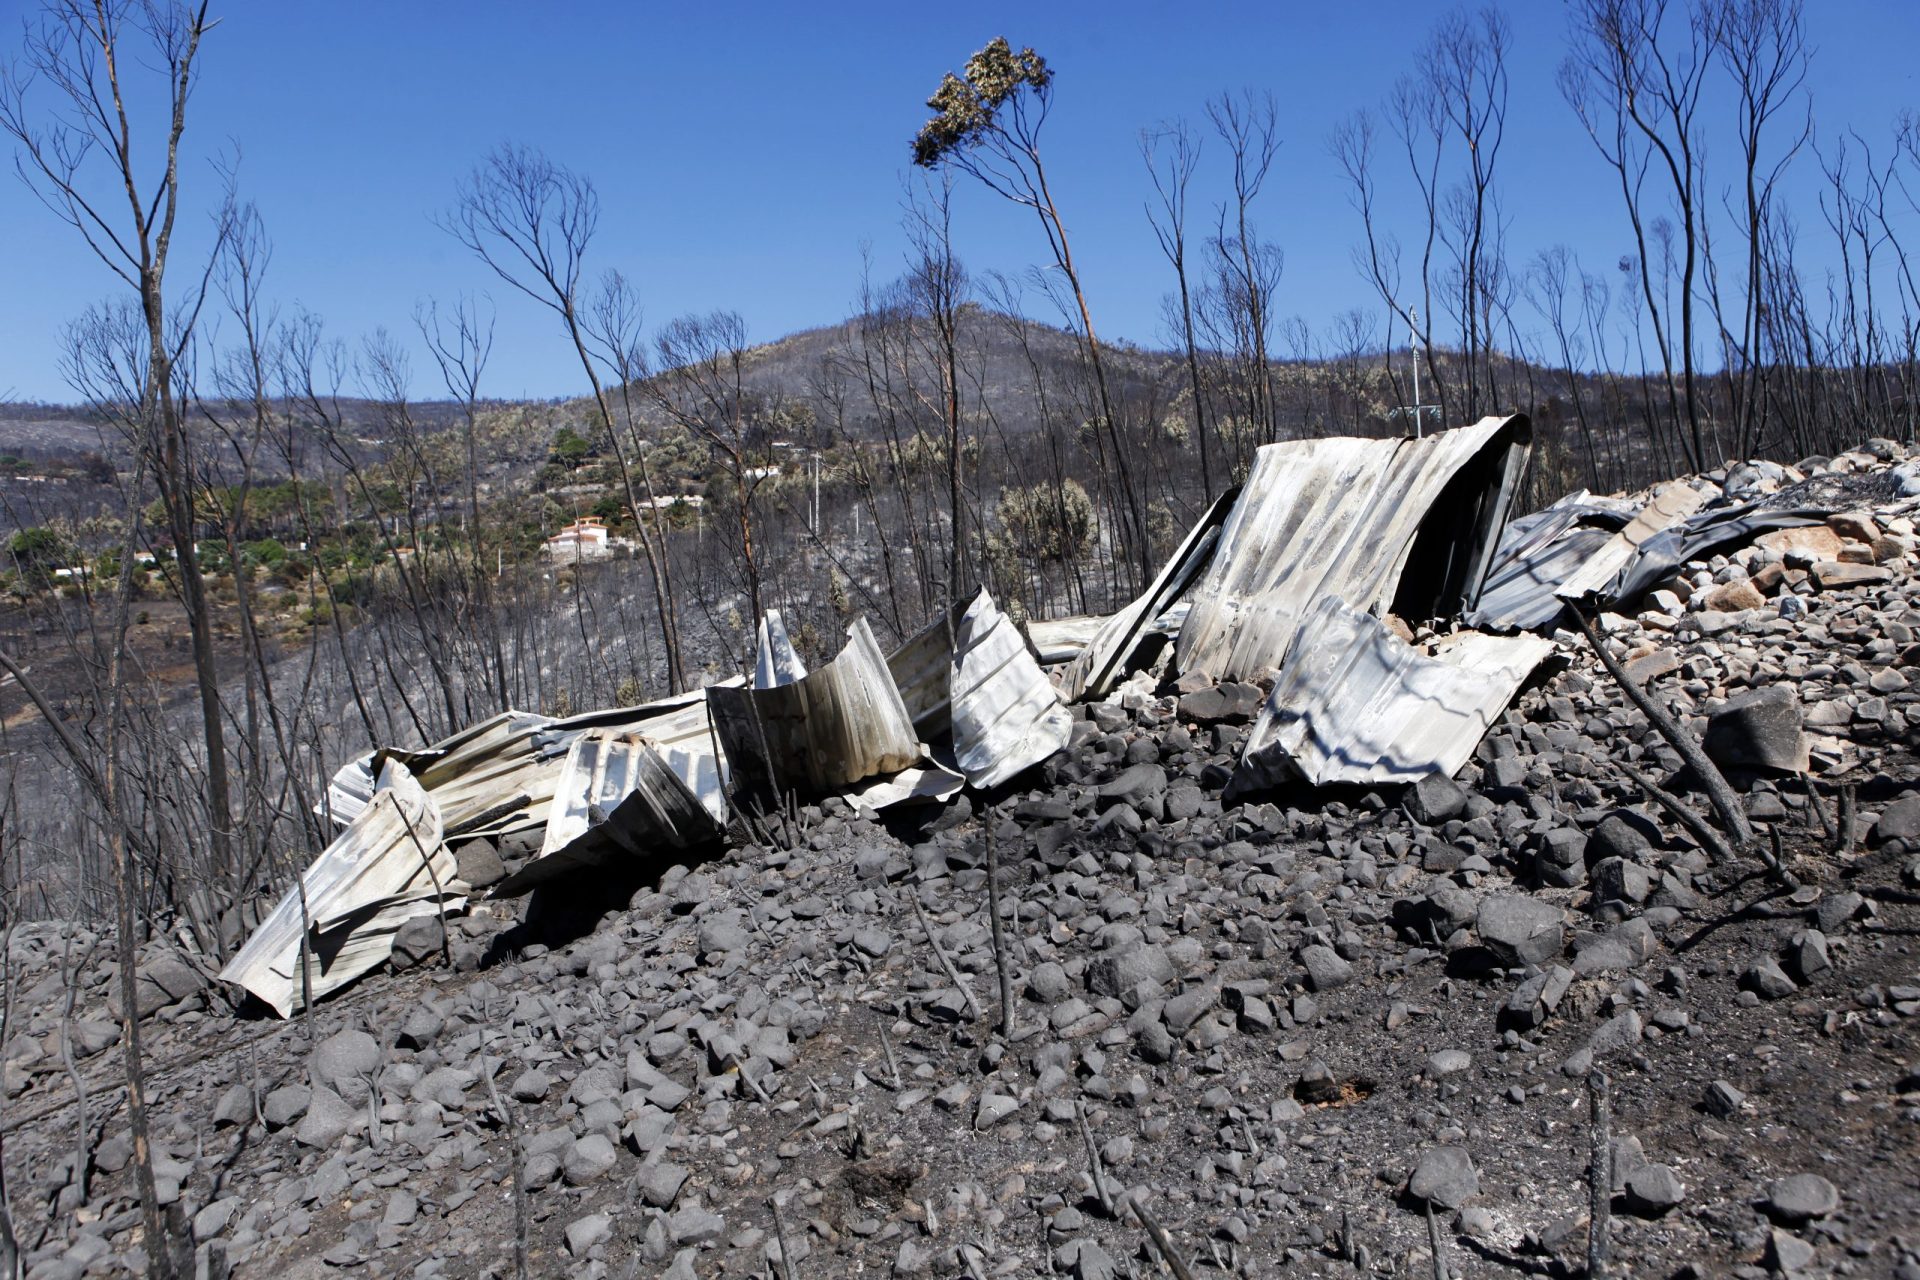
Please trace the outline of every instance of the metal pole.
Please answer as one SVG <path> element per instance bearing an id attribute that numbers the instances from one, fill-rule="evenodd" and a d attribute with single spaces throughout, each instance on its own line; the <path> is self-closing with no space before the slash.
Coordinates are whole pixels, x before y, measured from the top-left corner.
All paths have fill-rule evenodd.
<path id="1" fill-rule="evenodd" d="M 1409 308 L 1409 338 L 1413 369 L 1414 414 L 1416 439 L 1422 438 L 1422 403 L 1420 391 L 1420 355 L 1418 347 L 1417 318 L 1417 308 Z"/>

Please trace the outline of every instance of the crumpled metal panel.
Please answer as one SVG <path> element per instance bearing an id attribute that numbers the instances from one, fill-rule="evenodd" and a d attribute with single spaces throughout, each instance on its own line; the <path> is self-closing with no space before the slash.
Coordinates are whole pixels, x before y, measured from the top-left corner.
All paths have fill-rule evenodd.
<path id="1" fill-rule="evenodd" d="M 864 617 L 851 627 L 848 643 L 833 661 L 793 683 L 765 689 L 708 689 L 708 707 L 736 789 L 765 803 L 776 802 L 790 790 L 833 790 L 879 774 L 893 774 L 914 764 L 922 752 L 904 703 Z"/>
<path id="2" fill-rule="evenodd" d="M 1066 747 L 1073 719 L 1011 620 L 997 608 L 983 588 L 965 608 L 955 625 L 949 678 L 951 723 L 955 762 L 970 784 L 983 789 L 994 787 Z"/>
<path id="3" fill-rule="evenodd" d="M 911 637 L 888 657 L 888 667 L 916 733 L 923 740 L 930 741 L 944 735 L 950 726 L 949 697 L 953 611 L 943 611 L 936 619 Z"/>
<path id="4" fill-rule="evenodd" d="M 645 735 L 614 729 L 593 729 L 580 734 L 569 748 L 549 812 L 543 846 L 535 859 L 492 889 L 492 896 L 514 896 L 567 871 L 606 865 L 620 853 L 644 854 L 655 848 L 688 849 L 720 837 L 724 827 Z"/>
<path id="5" fill-rule="evenodd" d="M 1457 615 L 1475 605 L 1529 452 L 1530 427 L 1524 415 L 1511 415 L 1415 439 L 1324 438 L 1263 446 L 1218 542 L 1211 564 L 1193 589 L 1193 608 L 1179 637 L 1175 666 L 1219 680 L 1259 678 L 1282 664 L 1297 630 L 1317 601 L 1337 595 L 1363 612 L 1391 610 L 1412 620 Z"/>
<path id="6" fill-rule="evenodd" d="M 1027 625 L 1028 636 L 1034 646 L 1038 660 L 1044 664 L 1053 665 L 1070 662 L 1082 652 L 1113 615 L 1074 615 L 1055 619 L 1029 621 Z"/>
<path id="7" fill-rule="evenodd" d="M 1707 491 L 1681 482 L 1673 482 L 1660 489 L 1630 522 L 1588 558 L 1586 562 L 1559 587 L 1556 594 L 1568 601 L 1584 601 L 1592 598 L 1611 599 L 1616 579 L 1643 543 L 1660 531 L 1693 514 L 1708 500 Z"/>
<path id="8" fill-rule="evenodd" d="M 1431 656 L 1399 639 L 1376 618 L 1352 608 L 1336 596 L 1319 600 L 1298 628 L 1274 688 L 1250 733 L 1231 787 L 1236 793 L 1276 784 L 1293 775 L 1315 785 L 1409 783 L 1434 772 L 1451 775 L 1461 768 L 1530 673 L 1555 650 L 1551 640 L 1527 635 L 1504 637 L 1462 632 L 1436 645 Z"/>
<path id="9" fill-rule="evenodd" d="M 356 820 L 377 791 L 378 783 L 375 769 L 379 753 L 370 751 L 341 766 L 332 777 L 326 795 L 314 809 L 318 815 L 342 828 L 349 826 Z"/>
<path id="10" fill-rule="evenodd" d="M 1026 633 L 1040 664 L 1049 666 L 1067 663 L 1079 656 L 1114 615 L 1077 615 L 1042 621 L 1029 621 L 1026 625 Z M 1191 608 L 1190 602 L 1182 600 L 1175 603 L 1141 629 L 1141 641 L 1157 636 L 1170 639 L 1177 636 Z"/>
<path id="11" fill-rule="evenodd" d="M 941 803 L 958 792 L 967 783 L 964 776 L 936 762 L 928 761 L 888 776 L 862 783 L 841 792 L 841 798 L 856 808 L 876 811 L 904 803 Z"/>
<path id="12" fill-rule="evenodd" d="M 1545 508 L 1508 522 L 1475 608 L 1462 619 L 1469 627 L 1492 631 L 1537 630 L 1552 626 L 1566 609 L 1566 602 L 1556 594 L 1561 585 L 1631 519 L 1639 504 L 1615 499 L 1596 499 L 1579 489 Z"/>
<path id="13" fill-rule="evenodd" d="M 378 789 L 356 820 L 311 864 L 297 887 L 289 891 L 219 975 L 251 992 L 285 1018 L 301 1001 L 302 887 L 309 930 L 308 983 L 315 1000 L 332 992 L 389 958 L 398 928 L 414 917 L 444 913 L 464 905 L 467 886 L 457 880 L 457 863 L 443 843 L 442 817 L 436 804 L 403 763 L 390 760 L 383 765 Z"/>
<path id="14" fill-rule="evenodd" d="M 1766 531 L 1823 524 L 1830 515 L 1886 502 L 1894 490 L 1885 472 L 1866 476 L 1815 476 L 1746 502 L 1722 507 L 1710 506 L 1647 537 L 1607 589 L 1606 599 L 1631 601 L 1673 574 L 1683 565 L 1744 544 Z"/>
<path id="15" fill-rule="evenodd" d="M 807 668 L 792 644 L 779 610 L 769 608 L 761 618 L 758 630 L 755 671 L 753 682 L 754 688 L 769 688 L 793 682 L 807 675 Z"/>
<path id="16" fill-rule="evenodd" d="M 1062 695 L 1069 702 L 1104 696 L 1123 673 L 1128 659 L 1151 624 L 1174 604 L 1208 565 L 1227 526 L 1231 525 L 1230 511 L 1237 514 L 1242 488 L 1235 486 L 1222 494 L 1187 534 L 1178 548 L 1141 595 L 1105 621 L 1078 655 L 1074 657 L 1062 677 Z"/>
<path id="17" fill-rule="evenodd" d="M 440 807 L 448 837 L 495 836 L 544 826 L 569 747 L 581 734 L 597 728 L 645 729 L 662 755 L 719 819 L 725 822 L 724 767 L 708 728 L 704 689 L 638 706 L 598 710 L 562 719 L 516 710 L 499 713 L 422 750 L 383 748 L 348 763 L 335 774 L 326 799 L 334 821 L 344 825 L 359 814 L 373 769 L 389 759 L 407 765 Z"/>

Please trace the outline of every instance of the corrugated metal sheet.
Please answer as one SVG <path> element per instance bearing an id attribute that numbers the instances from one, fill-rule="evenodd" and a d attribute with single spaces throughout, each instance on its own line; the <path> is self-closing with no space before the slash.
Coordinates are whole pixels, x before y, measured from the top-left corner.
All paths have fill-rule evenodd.
<path id="1" fill-rule="evenodd" d="M 1017 627 L 983 590 L 914 636 L 888 659 L 888 667 L 921 740 L 941 744 L 967 781 L 982 788 L 995 786 L 1064 747 L 1071 730 L 1071 716 Z"/>
<path id="2" fill-rule="evenodd" d="M 1554 651 L 1552 641 L 1532 636 L 1499 637 L 1470 632 L 1450 637 L 1430 656 L 1398 639 L 1377 618 L 1348 607 L 1338 596 L 1317 601 L 1298 628 L 1277 682 L 1250 734 L 1232 785 L 1236 792 L 1272 785 L 1295 775 L 1314 785 L 1409 783 L 1434 772 L 1451 775 L 1460 768 L 1532 670 Z"/>
<path id="3" fill-rule="evenodd" d="M 1027 634 L 1035 648 L 1039 662 L 1050 665 L 1069 662 L 1084 650 L 1112 615 L 1076 615 L 1056 619 L 1030 620 L 1027 624 Z"/>
<path id="4" fill-rule="evenodd" d="M 1566 579 L 1555 593 L 1565 600 L 1582 601 L 1591 598 L 1610 599 L 1614 582 L 1642 544 L 1659 531 L 1697 511 L 1707 501 L 1707 492 L 1681 482 L 1672 482 L 1659 491 L 1630 522 L 1590 556 L 1580 568 Z"/>
<path id="5" fill-rule="evenodd" d="M 994 787 L 1064 748 L 1071 733 L 1072 717 L 1015 626 L 995 605 L 989 594 L 982 589 L 963 611 L 955 626 L 949 680 L 951 725 L 955 762 L 971 784 L 982 789 Z"/>
<path id="6" fill-rule="evenodd" d="M 1639 504 L 1615 499 L 1594 499 L 1581 489 L 1540 510 L 1509 522 L 1474 610 L 1463 619 L 1469 627 L 1493 631 L 1536 630 L 1553 625 L 1567 605 L 1556 593 L 1562 584 L 1631 519 Z"/>
<path id="7" fill-rule="evenodd" d="M 914 764 L 921 754 L 919 741 L 885 659 L 863 617 L 851 629 L 849 642 L 833 661 L 793 683 L 766 689 L 709 689 L 713 725 L 729 765 L 736 789 L 765 803 L 793 790 L 834 790 L 879 774 L 893 774 Z"/>
<path id="8" fill-rule="evenodd" d="M 512 896 L 568 871 L 605 865 L 621 854 L 640 855 L 656 849 L 684 849 L 717 839 L 724 829 L 693 790 L 655 749 L 655 743 L 641 734 L 609 729 L 592 729 L 577 736 L 569 748 L 549 813 L 542 850 L 534 860 L 492 890 L 493 896 Z"/>
<path id="9" fill-rule="evenodd" d="M 436 805 L 404 765 L 390 760 L 382 768 L 378 789 L 357 819 L 314 861 L 302 878 L 310 934 L 308 982 L 316 999 L 333 991 L 389 958 L 397 930 L 408 920 L 462 907 L 467 887 L 456 879 L 456 862 L 443 843 L 442 817 Z M 221 973 L 221 979 L 241 985 L 286 1018 L 301 1000 L 300 964 L 302 920 L 301 888 L 291 889 Z"/>
<path id="10" fill-rule="evenodd" d="M 768 688 L 793 682 L 807 675 L 807 668 L 792 645 L 779 610 L 769 608 L 761 619 L 758 630 L 755 671 L 753 685 L 757 688 Z"/>
<path id="11" fill-rule="evenodd" d="M 1702 511 L 1653 534 L 1643 542 L 1604 593 L 1608 600 L 1631 601 L 1673 575 L 1684 565 L 1745 544 L 1764 532 L 1779 529 L 1819 525 L 1837 511 L 1848 509 L 1847 505 L 1813 502 L 1807 505 L 1782 507 L 1774 499 L 1781 495 L 1770 495 L 1759 500 L 1722 509 Z"/>
<path id="12" fill-rule="evenodd" d="M 842 798 L 857 809 L 878 810 L 905 803 L 932 803 L 944 801 L 959 791 L 967 783 L 964 776 L 937 763 L 929 762 L 902 770 L 896 774 L 856 785 L 841 792 Z"/>
<path id="13" fill-rule="evenodd" d="M 1062 675 L 1062 694 L 1068 702 L 1103 696 L 1124 673 L 1126 662 L 1153 621 L 1169 609 L 1208 565 L 1230 520 L 1229 512 L 1238 513 L 1241 488 L 1235 486 L 1221 495 L 1195 525 L 1143 593 L 1104 622 Z"/>
<path id="14" fill-rule="evenodd" d="M 440 807 L 449 837 L 473 837 L 529 830 L 543 825 L 570 746 L 582 733 L 599 728 L 645 729 L 662 754 L 720 821 L 725 821 L 724 768 L 709 732 L 704 689 L 638 706 L 603 709 L 563 719 L 517 710 L 499 713 L 422 750 L 383 748 L 348 763 L 333 776 L 327 799 L 334 821 L 344 825 L 356 817 L 372 791 L 373 770 L 390 759 L 408 766 Z"/>
<path id="15" fill-rule="evenodd" d="M 910 638 L 888 658 L 888 667 L 916 733 L 922 740 L 931 741 L 946 734 L 950 726 L 949 683 L 952 648 L 952 618 L 944 612 L 934 621 Z"/>
<path id="16" fill-rule="evenodd" d="M 342 828 L 351 825 L 359 816 L 377 789 L 376 765 L 378 753 L 370 751 L 340 767 L 330 781 L 326 797 L 314 808 L 318 815 Z"/>
<path id="17" fill-rule="evenodd" d="M 1280 665 L 1303 618 L 1322 599 L 1339 596 L 1363 612 L 1390 609 L 1414 621 L 1463 613 L 1476 602 L 1529 451 L 1530 429 L 1525 415 L 1510 415 L 1417 439 L 1318 439 L 1263 446 L 1217 544 L 1212 563 L 1193 589 L 1193 609 L 1179 636 L 1176 667 L 1223 680 L 1259 678 Z"/>
<path id="18" fill-rule="evenodd" d="M 1115 615 L 1077 615 L 1052 620 L 1027 622 L 1025 630 L 1038 661 L 1044 665 L 1055 665 L 1069 662 L 1085 650 L 1100 630 Z M 1141 641 L 1156 636 L 1175 638 L 1191 609 L 1190 601 L 1177 602 L 1147 624 L 1140 632 Z"/>

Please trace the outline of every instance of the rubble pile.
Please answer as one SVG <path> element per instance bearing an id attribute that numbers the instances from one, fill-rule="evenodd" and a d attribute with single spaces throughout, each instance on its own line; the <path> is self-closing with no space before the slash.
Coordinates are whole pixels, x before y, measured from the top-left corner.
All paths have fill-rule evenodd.
<path id="1" fill-rule="evenodd" d="M 772 619 L 758 677 L 720 696 L 733 710 L 703 752 L 688 702 L 564 723 L 523 716 L 422 752 L 382 754 L 387 788 L 342 777 L 344 831 L 423 832 L 397 770 L 449 796 L 418 882 L 381 888 L 389 972 L 372 972 L 292 1021 L 235 1018 L 191 959 L 157 948 L 148 956 L 156 1173 L 183 1234 L 246 1274 L 513 1275 L 519 1239 L 531 1274 L 707 1276 L 1151 1274 L 1169 1249 L 1193 1275 L 1433 1275 L 1436 1246 L 1455 1275 L 1578 1272 L 1588 1252 L 1591 1089 L 1608 1090 L 1607 1241 L 1619 1275 L 1920 1275 L 1920 1083 L 1913 1039 L 1920 1008 L 1920 770 L 1913 753 L 1920 604 L 1914 485 L 1900 446 L 1882 443 L 1797 469 L 1755 463 L 1626 500 L 1571 499 L 1550 521 L 1451 522 L 1485 545 L 1480 574 L 1546 619 L 1527 630 L 1401 616 L 1393 575 L 1348 574 L 1341 594 L 1263 594 L 1246 568 L 1278 563 L 1226 503 L 1134 609 L 1088 629 L 1061 680 L 1084 699 L 1039 697 L 1039 664 L 983 595 L 885 661 L 858 634 L 830 668 L 807 672 Z M 116 1274 L 142 1265 L 123 1116 L 115 1113 L 106 949 L 83 931 L 17 931 L 4 1060 L 13 1200 L 57 1207 L 29 1276 Z M 1600 643 L 1721 767 L 1757 837 L 1722 857 L 1684 816 L 1717 821 L 1680 756 L 1573 627 L 1568 597 L 1595 604 Z M 1277 673 L 1183 669 L 1158 620 L 1183 590 L 1205 605 L 1212 651 L 1286 653 Z M 738 836 L 742 779 L 786 791 L 801 768 L 815 785 Z M 846 696 L 884 705 L 888 750 L 862 775 L 860 721 L 831 718 Z M 517 808 L 459 783 L 450 760 L 509 764 Z M 105 1137 L 89 1168 L 73 1159 L 76 1078 Z M 1336 627 L 1373 658 L 1316 666 Z M 499 891 L 552 857 L 568 866 L 524 895 Z M 668 834 L 727 820 L 732 840 L 674 844 Z M 1399 709 L 1426 690 L 1444 721 Z M 60 972 L 83 973 L 69 1014 Z M 1431 522 L 1407 512 L 1407 545 Z"/>

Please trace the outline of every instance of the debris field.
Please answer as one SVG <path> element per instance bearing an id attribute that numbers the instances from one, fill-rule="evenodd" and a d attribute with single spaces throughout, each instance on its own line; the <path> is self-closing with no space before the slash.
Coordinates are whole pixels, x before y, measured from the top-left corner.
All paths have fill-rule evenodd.
<path id="1" fill-rule="evenodd" d="M 769 613 L 752 676 L 664 702 L 561 719 L 511 711 L 425 748 L 379 748 L 340 769 L 324 808 L 340 835 L 280 901 L 248 905 L 246 941 L 222 968 L 165 938 L 146 948 L 140 979 L 159 1190 L 200 1267 L 246 1276 L 1172 1276 L 1583 1274 L 1596 1241 L 1614 1275 L 1919 1275 L 1920 768 L 1916 766 L 1920 464 L 1888 440 L 1795 467 L 1748 462 L 1621 499 L 1580 494 L 1509 521 L 1529 445 L 1524 418 L 1499 418 L 1418 440 L 1313 440 L 1266 447 L 1131 606 L 1108 618 L 1018 624 L 981 591 L 890 655 L 861 621 L 834 660 L 809 670 Z M 77 925 L 15 928 L 3 1060 L 7 1183 L 32 1277 L 121 1275 L 145 1266 L 119 1073 L 110 945 Z"/>

